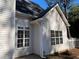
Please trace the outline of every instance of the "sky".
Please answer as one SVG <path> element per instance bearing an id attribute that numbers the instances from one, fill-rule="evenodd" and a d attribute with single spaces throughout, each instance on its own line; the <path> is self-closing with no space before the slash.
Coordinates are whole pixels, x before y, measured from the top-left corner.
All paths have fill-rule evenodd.
<path id="1" fill-rule="evenodd" d="M 46 0 L 31 0 L 41 6 L 42 8 L 46 9 L 48 6 L 46 2 L 44 1 Z M 79 5 L 79 0 L 74 0 L 73 4 L 75 4 Z"/>
<path id="2" fill-rule="evenodd" d="M 79 0 L 75 0 L 74 3 L 79 5 Z"/>
<path id="3" fill-rule="evenodd" d="M 46 9 L 48 6 L 46 2 L 44 1 L 46 0 L 31 0 L 34 2 L 38 4 L 43 8 Z"/>

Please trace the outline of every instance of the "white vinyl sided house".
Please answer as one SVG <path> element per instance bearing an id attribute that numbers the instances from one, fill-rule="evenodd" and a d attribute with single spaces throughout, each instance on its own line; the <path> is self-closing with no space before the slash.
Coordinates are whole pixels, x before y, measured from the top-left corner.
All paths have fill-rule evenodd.
<path id="1" fill-rule="evenodd" d="M 10 11 L 6 9 L 7 10 L 3 13 L 5 14 L 1 14 L 0 19 L 0 59 L 16 59 L 14 58 L 26 55 L 33 54 L 33 53 L 38 55 L 43 58 L 46 56 L 44 55 L 53 54 L 55 52 L 61 52 L 69 49 L 68 41 L 67 32 L 67 27 L 69 27 L 70 26 L 66 18 L 63 13 L 58 4 L 57 4 L 51 8 L 41 16 L 38 19 L 32 20 L 32 16 L 31 16 L 27 14 L 22 13 L 18 11 L 14 12 L 11 13 L 13 14 L 8 13 L 12 11 Z M 12 15 L 11 16 L 11 17 L 8 16 Z"/>
<path id="2" fill-rule="evenodd" d="M 45 55 L 52 54 L 55 52 L 62 52 L 69 49 L 69 43 L 68 42 L 69 38 L 67 36 L 67 29 L 70 25 L 67 20 L 63 13 L 58 4 L 55 5 L 51 8 L 47 9 L 49 10 L 45 12 L 48 12 L 44 14 L 37 19 L 31 22 L 31 26 L 32 30 L 31 29 L 32 37 L 32 45 L 33 53 L 34 53 L 41 56 L 43 58 Z"/>

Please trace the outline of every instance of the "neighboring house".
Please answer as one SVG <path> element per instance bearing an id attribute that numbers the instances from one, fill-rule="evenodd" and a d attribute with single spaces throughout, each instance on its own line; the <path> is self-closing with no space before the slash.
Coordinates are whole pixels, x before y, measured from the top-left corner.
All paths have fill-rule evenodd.
<path id="1" fill-rule="evenodd" d="M 30 14 L 24 13 L 17 11 L 15 11 L 15 7 L 14 6 L 16 5 L 10 6 L 8 6 L 12 9 L 5 9 L 5 11 L 1 14 L 0 15 L 0 59 L 10 59 L 26 55 L 32 54 L 36 54 L 43 58 L 46 56 L 44 55 L 53 54 L 55 52 L 61 52 L 69 49 L 68 39 L 67 34 L 67 27 L 69 27 L 70 26 L 66 18 L 58 5 L 57 3 L 56 5 L 55 5 L 50 8 L 49 8 L 41 13 L 40 13 L 38 17 L 34 17 L 34 16 Z M 15 4 L 13 3 L 12 3 L 10 4 Z M 6 5 L 5 7 L 7 8 Z M 14 7 L 13 9 L 11 8 Z M 15 0 L 11 0 L 13 1 Z"/>
<path id="2" fill-rule="evenodd" d="M 12 59 L 13 54 L 14 50 L 13 51 L 14 47 L 14 42 L 13 42 L 15 39 L 15 34 L 14 32 L 15 28 L 14 23 L 15 19 L 14 21 L 15 7 L 14 2 L 16 1 L 12 0 L 0 0 L 0 59 Z M 12 40 L 13 40 L 13 41 L 12 42 Z"/>

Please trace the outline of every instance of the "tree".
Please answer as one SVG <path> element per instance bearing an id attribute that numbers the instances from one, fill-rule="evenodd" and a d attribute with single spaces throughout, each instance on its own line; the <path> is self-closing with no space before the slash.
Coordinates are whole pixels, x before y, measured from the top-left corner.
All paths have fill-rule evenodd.
<path id="1" fill-rule="evenodd" d="M 79 6 L 73 6 L 72 8 L 71 6 L 69 13 L 68 12 L 69 18 L 69 22 L 74 22 L 78 20 L 79 20 Z"/>
<path id="2" fill-rule="evenodd" d="M 71 6 L 71 2 L 73 2 L 73 0 L 45 0 L 47 3 L 49 7 L 57 3 L 59 4 L 65 15 L 67 18 L 67 8 L 68 10 Z"/>
<path id="3" fill-rule="evenodd" d="M 70 31 L 72 37 L 76 37 L 79 38 L 79 6 L 75 6 L 71 7 L 71 8 L 68 14 L 69 18 L 68 18 L 69 20 L 70 26 L 71 24 Z"/>

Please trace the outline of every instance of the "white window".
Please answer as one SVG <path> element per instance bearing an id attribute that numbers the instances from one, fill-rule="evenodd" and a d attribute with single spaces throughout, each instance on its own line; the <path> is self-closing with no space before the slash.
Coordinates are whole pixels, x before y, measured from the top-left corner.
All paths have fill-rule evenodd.
<path id="1" fill-rule="evenodd" d="M 23 47 L 29 46 L 30 34 L 29 27 L 18 27 L 17 34 L 17 46 L 18 48 Z"/>
<path id="2" fill-rule="evenodd" d="M 62 44 L 63 42 L 62 31 L 57 31 L 51 30 L 51 45 Z"/>

